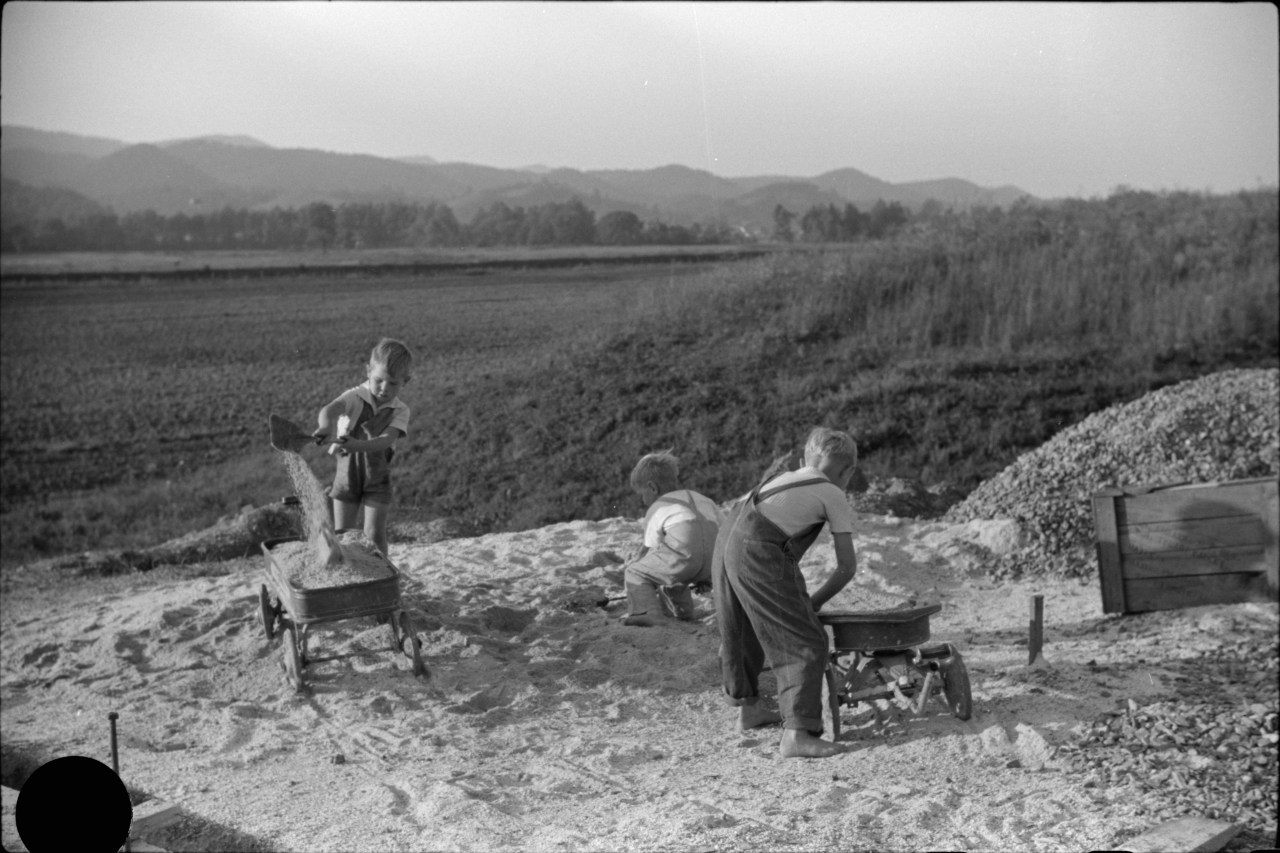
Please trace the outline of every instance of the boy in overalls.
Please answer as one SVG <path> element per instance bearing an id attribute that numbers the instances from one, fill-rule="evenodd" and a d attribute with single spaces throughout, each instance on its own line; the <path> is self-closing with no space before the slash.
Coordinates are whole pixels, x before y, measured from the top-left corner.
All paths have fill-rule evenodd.
<path id="1" fill-rule="evenodd" d="M 711 499 L 697 492 L 678 487 L 678 461 L 669 450 L 643 456 L 632 471 L 630 484 L 648 507 L 644 521 L 645 531 L 641 554 L 623 567 L 623 577 L 630 612 L 622 619 L 625 625 L 647 627 L 659 624 L 671 617 L 686 621 L 693 618 L 694 607 L 690 586 L 711 583 L 711 560 L 719 525 L 719 508 Z"/>
<path id="2" fill-rule="evenodd" d="M 348 390 L 321 409 L 318 415 L 318 427 L 313 434 L 321 442 L 332 442 L 331 452 L 337 455 L 337 467 L 330 493 L 333 503 L 335 530 L 355 528 L 360 508 L 364 508 L 364 533 L 383 554 L 387 555 L 387 523 L 393 495 L 389 467 L 395 442 L 407 433 L 411 409 L 396 396 L 409 379 L 412 357 L 407 347 L 398 340 L 384 338 L 373 348 L 366 370 L 366 382 Z"/>
<path id="3" fill-rule="evenodd" d="M 721 634 L 721 663 L 724 688 L 729 701 L 740 708 L 740 724 L 743 730 L 781 721 L 783 729 L 779 752 L 785 757 L 827 757 L 844 751 L 838 745 L 822 740 L 822 689 L 829 653 L 829 638 L 815 612 L 849 583 L 856 571 L 856 557 L 852 540 L 853 514 L 844 490 L 857 465 L 857 445 L 847 433 L 818 427 L 806 441 L 804 467 L 764 481 L 728 513 L 717 540 L 713 560 L 713 583 L 717 618 Z M 826 524 L 831 530 L 838 567 L 814 594 L 809 595 L 798 563 Z M 759 706 L 758 680 L 767 656 L 777 679 L 779 716 Z"/>

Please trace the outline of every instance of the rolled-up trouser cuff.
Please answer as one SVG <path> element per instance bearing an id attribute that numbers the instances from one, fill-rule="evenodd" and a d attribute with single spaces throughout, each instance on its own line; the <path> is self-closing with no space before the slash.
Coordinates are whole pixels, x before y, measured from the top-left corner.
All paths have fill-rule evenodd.
<path id="1" fill-rule="evenodd" d="M 816 719 L 804 717 L 793 717 L 782 722 L 782 727 L 786 729 L 800 730 L 804 730 L 808 731 L 816 736 L 820 736 L 824 730 L 823 722 L 821 718 Z"/>

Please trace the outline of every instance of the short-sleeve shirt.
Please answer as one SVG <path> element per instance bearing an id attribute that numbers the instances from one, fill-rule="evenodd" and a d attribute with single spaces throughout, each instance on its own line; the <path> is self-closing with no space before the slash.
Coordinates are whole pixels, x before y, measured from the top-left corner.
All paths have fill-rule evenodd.
<path id="1" fill-rule="evenodd" d="M 831 534 L 854 532 L 854 516 L 852 508 L 845 493 L 815 468 L 806 466 L 796 471 L 783 473 L 762 486 L 761 492 L 765 492 L 778 486 L 816 478 L 825 479 L 823 483 L 791 488 L 765 498 L 757 504 L 758 511 L 788 536 L 794 536 L 823 521 L 827 522 Z"/>
<path id="2" fill-rule="evenodd" d="M 349 423 L 355 423 L 362 410 L 363 404 L 367 404 L 375 415 L 381 410 L 389 407 L 393 408 L 392 419 L 387 427 L 399 429 L 402 435 L 407 435 L 411 409 L 397 397 L 379 407 L 375 403 L 372 394 L 364 384 L 348 389 L 339 396 L 343 406 L 342 414 L 349 418 Z"/>
<path id="3" fill-rule="evenodd" d="M 720 521 L 719 508 L 712 500 L 701 494 L 687 489 L 681 489 L 661 495 L 648 509 L 644 520 L 645 530 L 643 543 L 646 548 L 653 549 L 664 543 L 681 554 L 690 554 L 691 543 L 684 540 L 689 531 L 688 523 L 701 518 Z"/>

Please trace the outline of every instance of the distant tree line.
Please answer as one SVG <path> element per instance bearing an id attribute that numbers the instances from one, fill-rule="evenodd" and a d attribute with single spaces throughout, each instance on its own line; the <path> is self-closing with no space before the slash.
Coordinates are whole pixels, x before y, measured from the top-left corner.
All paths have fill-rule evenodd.
<path id="1" fill-rule="evenodd" d="M 900 203 L 877 200 L 869 212 L 863 214 L 855 205 L 847 203 L 842 210 L 832 204 L 814 206 L 798 218 L 799 234 L 794 231 L 796 215 L 779 204 L 773 209 L 774 239 L 787 242 L 797 239 L 803 242 L 852 242 L 861 238 L 879 239 L 890 235 L 910 220 L 907 211 Z"/>
<path id="2" fill-rule="evenodd" d="M 354 249 L 368 248 L 617 245 L 682 245 L 743 243 L 757 239 L 743 228 L 720 224 L 680 225 L 642 219 L 632 211 L 611 211 L 599 217 L 580 200 L 521 207 L 498 202 L 478 211 L 469 223 L 460 223 L 448 205 L 389 202 L 331 204 L 318 201 L 299 208 L 239 209 L 228 207 L 208 213 L 162 215 L 151 210 L 121 214 L 98 206 L 65 216 L 6 215 L 0 230 L 0 250 L 7 252 L 197 250 L 239 249 L 243 250 Z M 798 217 L 779 205 L 775 208 L 772 240 L 834 243 L 886 236 L 909 218 L 900 204 L 879 202 L 865 215 L 850 203 L 841 210 L 832 205 L 813 207 Z"/>

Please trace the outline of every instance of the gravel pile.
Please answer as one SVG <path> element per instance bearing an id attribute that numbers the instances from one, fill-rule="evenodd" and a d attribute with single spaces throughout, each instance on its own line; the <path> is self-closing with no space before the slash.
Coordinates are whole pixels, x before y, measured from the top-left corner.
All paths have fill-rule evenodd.
<path id="1" fill-rule="evenodd" d="M 1280 701 L 1277 697 L 1277 674 L 1280 670 L 1280 648 L 1275 639 L 1255 633 L 1226 643 L 1214 656 L 1172 663 L 1180 697 L 1140 706 L 1130 700 L 1125 710 L 1098 717 L 1077 741 L 1059 747 L 1058 756 L 1068 768 L 1087 774 L 1086 787 L 1127 787 L 1139 808 L 1160 820 L 1196 814 L 1274 833 L 1277 815 L 1277 777 L 1280 736 Z"/>
<path id="2" fill-rule="evenodd" d="M 1033 542 L 1027 549 L 995 560 L 990 573 L 999 579 L 1033 575 L 1091 576 L 1096 573 L 1091 496 L 1107 487 L 1236 480 L 1280 474 L 1280 369 L 1228 370 L 1154 391 L 1135 401 L 1095 413 L 1019 459 L 949 510 L 945 520 L 955 523 L 1013 517 L 1024 525 Z"/>

